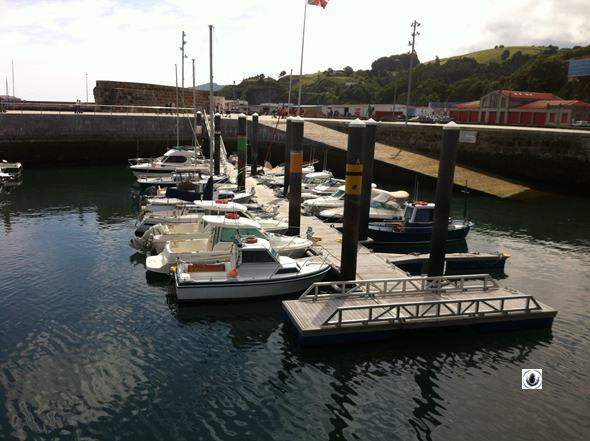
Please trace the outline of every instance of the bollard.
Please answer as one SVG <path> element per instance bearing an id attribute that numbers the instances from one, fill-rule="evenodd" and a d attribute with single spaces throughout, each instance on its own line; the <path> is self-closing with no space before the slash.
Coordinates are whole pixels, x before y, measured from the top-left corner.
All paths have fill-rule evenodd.
<path id="1" fill-rule="evenodd" d="M 241 113 L 238 117 L 237 149 L 238 157 L 238 163 L 237 182 L 238 192 L 241 192 L 245 191 L 246 185 L 246 168 L 247 146 L 247 136 L 246 132 L 247 122 L 245 114 Z"/>
<path id="2" fill-rule="evenodd" d="M 196 134 L 197 140 L 199 144 L 202 144 L 202 115 L 201 111 L 198 111 L 196 115 Z"/>
<path id="3" fill-rule="evenodd" d="M 444 264 L 447 238 L 448 234 L 448 222 L 449 218 L 455 167 L 457 145 L 460 131 L 460 127 L 455 122 L 450 122 L 443 127 L 442 145 L 440 153 L 438 175 L 436 188 L 434 218 L 432 230 L 431 247 L 428 265 L 428 276 L 442 276 L 444 273 Z"/>
<path id="4" fill-rule="evenodd" d="M 341 256 L 341 265 L 340 272 L 341 280 L 356 280 L 356 272 L 359 228 L 360 203 L 362 188 L 363 173 L 362 154 L 366 124 L 358 118 L 349 124 L 346 164 L 345 189 L 345 198 L 343 218 L 343 226 Z"/>
<path id="5" fill-rule="evenodd" d="M 360 206 L 359 233 L 359 240 L 364 241 L 368 239 L 368 226 L 370 218 L 369 214 L 370 208 L 374 162 L 375 142 L 376 138 L 377 122 L 371 118 L 365 122 L 366 126 L 364 140 L 362 155 L 363 170 L 362 183 L 362 190 Z"/>
<path id="6" fill-rule="evenodd" d="M 304 122 L 303 118 L 299 117 L 294 117 L 291 123 L 291 137 L 289 157 L 289 191 L 288 195 L 289 203 L 289 224 L 288 236 L 298 236 L 300 232 L 301 198 L 302 171 L 303 155 L 303 144 Z"/>
<path id="7" fill-rule="evenodd" d="M 258 122 L 259 116 L 256 112 L 252 116 L 252 123 L 251 144 L 252 148 L 251 153 L 251 176 L 254 176 L 258 174 Z"/>
<path id="8" fill-rule="evenodd" d="M 284 169 L 283 192 L 283 196 L 287 196 L 288 192 L 289 182 L 289 162 L 290 148 L 292 141 L 292 125 L 293 117 L 290 116 L 286 118 L 286 129 L 284 161 Z"/>
<path id="9" fill-rule="evenodd" d="M 214 175 L 219 177 L 220 173 L 220 169 L 221 135 L 221 113 L 216 113 L 214 117 L 214 144 L 216 147 L 214 151 Z"/>

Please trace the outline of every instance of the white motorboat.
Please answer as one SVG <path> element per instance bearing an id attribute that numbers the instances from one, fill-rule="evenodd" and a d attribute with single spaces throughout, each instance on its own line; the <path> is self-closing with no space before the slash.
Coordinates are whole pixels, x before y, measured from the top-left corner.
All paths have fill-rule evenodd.
<path id="1" fill-rule="evenodd" d="M 403 208 L 409 196 L 408 192 L 402 191 L 388 192 L 384 190 L 373 189 L 373 197 L 370 203 L 369 210 L 369 221 L 401 220 L 404 212 Z M 343 216 L 344 206 L 319 211 L 317 218 L 327 221 L 341 221 Z"/>
<path id="2" fill-rule="evenodd" d="M 206 173 L 210 169 L 204 160 L 200 159 L 200 155 L 195 155 L 194 150 L 187 150 L 169 149 L 163 156 L 161 160 L 156 160 L 146 163 L 141 163 L 129 166 L 130 169 L 137 178 L 148 175 L 151 177 L 165 176 L 176 171 L 180 167 L 189 167 L 194 168 L 194 171 Z"/>
<path id="3" fill-rule="evenodd" d="M 329 196 L 326 196 L 313 199 L 305 200 L 303 203 L 303 210 L 304 214 L 309 215 L 314 215 L 326 209 L 336 208 L 344 206 L 345 190 L 345 186 L 341 185 L 335 192 Z"/>
<path id="4" fill-rule="evenodd" d="M 280 255 L 272 248 L 267 240 L 251 237 L 247 237 L 232 243 L 231 258 L 228 262 L 209 264 L 178 263 L 175 276 L 176 293 L 178 302 L 189 301 L 211 301 L 236 300 L 288 295 L 302 292 L 315 282 L 323 280 L 331 266 L 318 256 L 295 259 Z"/>
<path id="5" fill-rule="evenodd" d="M 160 253 L 146 258 L 146 270 L 154 272 L 168 274 L 171 268 L 179 260 L 189 263 L 216 263 L 229 260 L 232 242 L 237 237 L 251 237 L 268 240 L 270 244 L 279 254 L 294 258 L 303 257 L 312 244 L 310 240 L 294 237 L 270 234 L 263 232 L 259 224 L 249 219 L 237 217 L 230 217 L 224 216 L 204 216 L 201 223 L 201 231 L 179 240 L 165 240 L 171 236 L 157 235 L 152 237 L 151 245 L 157 248 L 163 246 Z"/>
<path id="6" fill-rule="evenodd" d="M 305 199 L 309 199 L 327 196 L 332 195 L 340 187 L 345 184 L 345 180 L 341 179 L 331 178 L 323 183 L 318 185 L 309 192 L 302 192 L 302 197 Z"/>
<path id="7" fill-rule="evenodd" d="M 225 200 L 194 201 L 192 205 L 185 205 L 180 208 L 166 211 L 150 212 L 145 212 L 140 216 L 141 220 L 135 231 L 135 236 L 140 237 L 151 227 L 157 224 L 170 224 L 198 222 L 203 215 L 209 214 L 236 213 L 243 217 L 250 218 L 260 223 L 263 229 L 268 232 L 281 233 L 285 232 L 289 225 L 284 221 L 272 218 L 263 218 L 250 214 L 245 205 L 240 204 Z"/>
<path id="8" fill-rule="evenodd" d="M 20 179 L 22 175 L 22 165 L 20 162 L 10 163 L 3 159 L 0 163 L 0 181 L 16 181 Z"/>

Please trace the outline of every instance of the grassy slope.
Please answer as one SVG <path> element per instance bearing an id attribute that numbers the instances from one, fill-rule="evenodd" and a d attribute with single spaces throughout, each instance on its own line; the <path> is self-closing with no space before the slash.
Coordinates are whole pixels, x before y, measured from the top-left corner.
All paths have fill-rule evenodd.
<path id="1" fill-rule="evenodd" d="M 535 56 L 547 48 L 542 47 L 524 46 L 507 46 L 502 48 L 501 47 L 477 51 L 457 56 L 441 59 L 441 63 L 443 63 L 450 59 L 467 58 L 472 58 L 481 64 L 486 64 L 492 62 L 501 63 L 501 55 L 505 49 L 510 52 L 510 56 L 519 51 L 527 55 Z M 426 63 L 433 63 L 432 59 Z"/>

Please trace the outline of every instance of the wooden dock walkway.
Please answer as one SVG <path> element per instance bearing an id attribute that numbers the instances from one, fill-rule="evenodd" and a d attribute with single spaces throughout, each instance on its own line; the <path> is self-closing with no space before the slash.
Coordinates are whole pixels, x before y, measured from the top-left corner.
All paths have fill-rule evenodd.
<path id="1" fill-rule="evenodd" d="M 484 172 L 473 170 L 457 165 L 455 170 L 454 183 L 463 186 L 467 180 L 471 189 L 502 198 L 515 197 L 534 190 L 530 188 Z M 375 150 L 375 160 L 405 169 L 431 177 L 436 178 L 438 173 L 438 160 L 400 148 L 390 146 L 380 143 L 376 143 Z M 347 147 L 347 134 L 313 123 L 311 119 L 305 120 L 304 137 L 312 141 L 321 143 L 335 149 L 346 151 Z M 260 123 L 282 131 L 286 131 L 286 122 L 282 120 L 277 124 L 277 119 L 260 118 Z"/>
<path id="2" fill-rule="evenodd" d="M 323 254 L 335 270 L 338 271 L 340 267 L 341 245 L 341 234 L 338 230 L 323 222 L 315 216 L 305 216 L 301 215 L 301 235 L 304 236 L 308 227 L 312 228 L 314 237 L 321 239 L 318 245 L 317 250 Z M 359 244 L 358 252 L 357 271 L 357 279 L 367 279 L 389 277 L 405 277 L 407 273 L 390 264 L 382 257 L 377 255 L 367 248 Z M 272 190 L 266 186 L 261 184 L 255 178 L 247 177 L 247 188 L 255 187 L 256 191 L 256 198 L 260 204 L 266 204 L 277 199 Z M 288 200 L 281 200 L 279 211 L 280 215 L 283 220 L 288 220 Z"/>

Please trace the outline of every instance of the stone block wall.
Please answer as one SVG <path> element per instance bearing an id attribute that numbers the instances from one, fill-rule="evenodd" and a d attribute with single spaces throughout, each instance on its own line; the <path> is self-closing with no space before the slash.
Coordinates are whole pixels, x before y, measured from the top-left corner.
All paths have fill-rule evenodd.
<path id="1" fill-rule="evenodd" d="M 140 83 L 108 81 L 97 81 L 96 86 L 93 91 L 96 104 L 107 105 L 136 106 L 160 106 L 164 107 L 177 101 L 176 92 L 176 88 L 172 86 L 159 85 Z M 193 91 L 189 88 L 179 89 L 178 105 L 181 106 L 181 95 L 184 91 L 185 107 L 192 107 Z M 196 101 L 198 109 L 208 106 L 208 93 L 201 91 L 196 91 Z"/>

